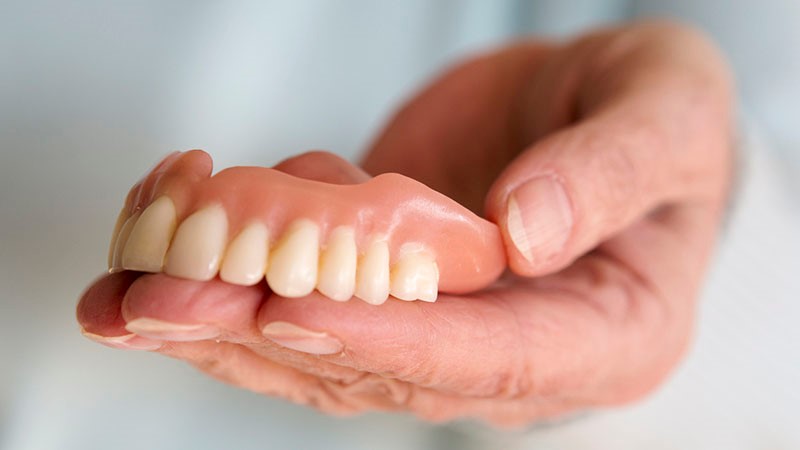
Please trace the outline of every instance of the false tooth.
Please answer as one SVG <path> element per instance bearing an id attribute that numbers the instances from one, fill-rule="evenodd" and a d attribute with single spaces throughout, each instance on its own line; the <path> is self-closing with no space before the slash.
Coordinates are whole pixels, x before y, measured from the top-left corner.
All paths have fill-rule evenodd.
<path id="1" fill-rule="evenodd" d="M 387 242 L 384 240 L 373 240 L 363 257 L 359 260 L 356 281 L 356 286 L 355 295 L 368 303 L 375 305 L 379 305 L 385 302 L 388 297 L 390 289 L 389 270 L 389 251 Z"/>
<path id="2" fill-rule="evenodd" d="M 434 302 L 437 300 L 438 292 L 438 269 L 434 262 L 435 277 L 426 278 L 421 281 L 418 286 L 418 299 L 422 301 L 429 302 Z"/>
<path id="3" fill-rule="evenodd" d="M 229 283 L 248 286 L 256 284 L 264 277 L 268 259 L 268 230 L 262 223 L 254 222 L 243 229 L 229 245 L 220 270 L 220 278 Z"/>
<path id="4" fill-rule="evenodd" d="M 114 230 L 112 234 L 109 250 L 108 259 L 108 268 L 111 269 L 114 267 L 114 255 L 117 241 L 121 230 L 128 217 L 127 209 L 124 206 L 121 210 L 115 223 Z"/>
<path id="5" fill-rule="evenodd" d="M 319 228 L 316 223 L 306 219 L 299 219 L 292 223 L 284 233 L 271 255 L 271 259 L 267 275 L 268 284 L 275 293 L 284 297 L 300 297 L 308 295 L 314 290 L 317 280 L 319 252 Z"/>
<path id="6" fill-rule="evenodd" d="M 124 269 L 148 272 L 161 272 L 165 256 L 171 239 L 175 230 L 177 218 L 174 203 L 168 196 L 162 196 L 149 205 L 143 212 L 131 231 L 124 248 L 122 259 L 122 265 Z"/>
<path id="7" fill-rule="evenodd" d="M 408 301 L 419 300 L 432 302 L 436 300 L 438 289 L 438 268 L 433 258 L 425 253 L 409 253 L 401 257 L 391 272 L 391 295 L 399 299 Z"/>
<path id="8" fill-rule="evenodd" d="M 336 301 L 347 301 L 353 296 L 355 289 L 357 258 L 357 249 L 354 231 L 351 227 L 338 227 L 331 232 L 327 245 L 320 258 L 319 271 L 319 279 L 316 287 L 322 294 Z"/>
<path id="9" fill-rule="evenodd" d="M 141 214 L 141 209 L 129 217 L 122 226 L 116 240 L 112 263 L 109 272 L 114 272 L 122 270 L 122 262 L 123 252 L 129 236 L 137 221 Z"/>
<path id="10" fill-rule="evenodd" d="M 227 217 L 223 208 L 219 205 L 212 205 L 194 213 L 183 221 L 178 228 L 166 258 L 165 271 L 169 275 L 201 281 L 206 281 L 215 278 L 224 252 L 227 239 Z"/>

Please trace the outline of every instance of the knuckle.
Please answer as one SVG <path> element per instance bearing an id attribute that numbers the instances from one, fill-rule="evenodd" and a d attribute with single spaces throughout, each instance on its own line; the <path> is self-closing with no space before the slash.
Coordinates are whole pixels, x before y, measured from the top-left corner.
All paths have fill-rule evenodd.
<path id="1" fill-rule="evenodd" d="M 648 188 L 656 174 L 651 166 L 655 164 L 643 149 L 656 148 L 658 138 L 656 129 L 644 122 L 635 124 L 619 124 L 620 130 L 600 130 L 588 129 L 582 144 L 586 149 L 585 169 L 587 173 L 594 173 L 599 175 L 582 181 L 594 184 L 590 188 L 598 195 L 591 195 L 587 198 L 591 203 L 582 205 L 585 214 L 591 211 L 603 211 L 607 218 L 624 217 L 630 209 L 635 209 L 641 205 L 646 195 L 650 193 Z"/>

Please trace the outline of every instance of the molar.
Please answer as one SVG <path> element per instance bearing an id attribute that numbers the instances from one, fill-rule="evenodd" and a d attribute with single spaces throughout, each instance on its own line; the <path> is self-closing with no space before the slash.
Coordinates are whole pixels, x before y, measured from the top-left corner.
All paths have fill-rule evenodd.
<path id="1" fill-rule="evenodd" d="M 389 249 L 386 240 L 380 239 L 374 239 L 368 247 L 366 252 L 360 260 L 358 264 L 355 295 L 368 303 L 375 305 L 379 305 L 385 302 L 388 297 L 390 289 L 389 268 Z"/>
<path id="2" fill-rule="evenodd" d="M 269 234 L 266 226 L 258 222 L 254 222 L 243 229 L 229 245 L 220 270 L 220 278 L 229 283 L 247 286 L 257 284 L 265 275 L 268 259 L 268 242 Z"/>
<path id="3" fill-rule="evenodd" d="M 122 270 L 122 262 L 123 252 L 129 236 L 137 221 L 141 214 L 140 210 L 129 217 L 122 226 L 117 237 L 113 254 L 112 263 L 109 272 L 114 272 Z"/>
<path id="4" fill-rule="evenodd" d="M 407 301 L 420 300 L 433 302 L 437 299 L 439 271 L 434 258 L 426 252 L 415 252 L 402 255 L 393 268 L 391 274 L 391 295 L 398 299 Z"/>
<path id="5" fill-rule="evenodd" d="M 163 266 L 164 258 L 176 227 L 177 217 L 174 204 L 169 197 L 162 196 L 149 205 L 142 213 L 139 219 L 133 227 L 126 242 L 122 256 L 122 265 L 124 269 L 148 272 L 160 272 Z"/>
<path id="6" fill-rule="evenodd" d="M 315 288 L 317 281 L 319 253 L 319 228 L 317 224 L 307 219 L 299 219 L 292 223 L 284 233 L 272 252 L 267 277 L 268 284 L 276 294 L 286 297 L 301 297 L 310 294 Z"/>
<path id="7" fill-rule="evenodd" d="M 165 270 L 167 274 L 182 278 L 204 281 L 210 280 L 216 276 L 225 248 L 227 237 L 227 216 L 223 208 L 219 205 L 212 205 L 194 213 L 183 221 L 178 228 L 171 247 L 167 255 Z"/>
<path id="8" fill-rule="evenodd" d="M 347 301 L 354 295 L 356 281 L 357 249 L 354 230 L 350 227 L 338 227 L 331 232 L 325 249 L 320 257 L 319 276 L 317 287 L 320 293 L 336 301 Z"/>

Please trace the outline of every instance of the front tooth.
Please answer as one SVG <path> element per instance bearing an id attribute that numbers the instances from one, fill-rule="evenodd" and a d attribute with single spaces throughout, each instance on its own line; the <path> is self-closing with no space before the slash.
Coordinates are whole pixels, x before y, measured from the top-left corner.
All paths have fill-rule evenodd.
<path id="1" fill-rule="evenodd" d="M 401 257 L 393 269 L 391 275 L 391 295 L 402 300 L 420 300 L 432 302 L 436 300 L 438 289 L 438 268 L 433 258 L 425 253 L 410 253 Z"/>
<path id="2" fill-rule="evenodd" d="M 173 201 L 168 197 L 162 196 L 149 205 L 143 212 L 130 233 L 123 252 L 122 265 L 124 269 L 148 272 L 161 272 L 163 265 L 164 259 L 176 226 L 177 218 L 176 211 Z"/>
<path id="3" fill-rule="evenodd" d="M 123 251 L 126 245 L 128 238 L 138 219 L 142 212 L 139 210 L 129 217 L 122 226 L 116 240 L 112 263 L 109 271 L 114 272 L 122 270 L 122 265 Z"/>
<path id="4" fill-rule="evenodd" d="M 167 255 L 165 271 L 169 275 L 201 281 L 211 280 L 217 273 L 224 250 L 227 238 L 227 217 L 223 208 L 219 205 L 212 205 L 196 212 L 184 220 L 178 228 L 171 247 Z"/>
<path id="5" fill-rule="evenodd" d="M 109 249 L 108 260 L 108 268 L 111 269 L 114 267 L 114 255 L 116 248 L 116 244 L 121 230 L 128 217 L 127 209 L 123 207 L 119 214 L 115 224 L 114 228 Z"/>
<path id="6" fill-rule="evenodd" d="M 357 257 L 357 249 L 354 230 L 349 227 L 338 227 L 331 232 L 327 245 L 320 258 L 319 278 L 317 288 L 324 295 L 334 300 L 341 301 L 349 300 L 353 296 L 355 288 Z"/>
<path id="7" fill-rule="evenodd" d="M 267 267 L 268 249 L 268 230 L 262 223 L 254 222 L 242 230 L 239 234 L 229 245 L 220 270 L 220 278 L 229 283 L 248 286 L 258 283 L 264 276 Z"/>
<path id="8" fill-rule="evenodd" d="M 384 240 L 373 240 L 363 257 L 359 261 L 358 265 L 355 295 L 370 304 L 378 305 L 384 303 L 388 297 L 390 289 L 389 268 L 389 251 L 387 242 Z"/>
<path id="9" fill-rule="evenodd" d="M 300 297 L 308 295 L 313 291 L 317 281 L 319 250 L 319 228 L 316 223 L 306 219 L 300 219 L 291 224 L 278 243 L 272 253 L 269 268 L 267 272 L 267 281 L 272 290 L 277 294 L 284 297 Z"/>

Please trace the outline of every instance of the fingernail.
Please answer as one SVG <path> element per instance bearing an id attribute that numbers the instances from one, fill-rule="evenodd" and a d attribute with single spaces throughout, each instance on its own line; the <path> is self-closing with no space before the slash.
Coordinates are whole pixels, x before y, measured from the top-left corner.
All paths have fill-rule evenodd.
<path id="1" fill-rule="evenodd" d="M 573 223 L 572 211 L 569 199 L 563 186 L 559 181 L 552 177 L 546 176 L 530 180 L 520 186 L 509 195 L 507 206 L 507 219 L 506 224 L 508 233 L 514 245 L 523 256 L 530 262 L 547 260 L 559 252 L 564 246 L 570 235 Z"/>
<path id="2" fill-rule="evenodd" d="M 262 334 L 269 339 L 278 344 L 287 348 L 306 353 L 322 355 L 341 353 L 343 347 L 342 343 L 337 339 L 324 332 L 317 332 L 309 330 L 287 322 L 277 321 L 268 324 L 262 328 Z"/>
<path id="3" fill-rule="evenodd" d="M 175 323 L 144 317 L 128 321 L 125 328 L 129 331 L 137 335 L 164 340 L 177 341 L 192 341 L 208 339 L 215 337 L 219 335 L 219 329 L 215 327 L 202 324 L 183 324 Z"/>
<path id="4" fill-rule="evenodd" d="M 89 332 L 81 327 L 80 334 L 91 340 L 98 343 L 112 348 L 128 350 L 154 350 L 160 348 L 162 343 L 157 341 L 153 341 L 149 339 L 140 337 L 133 333 L 119 336 L 105 336 Z"/>

